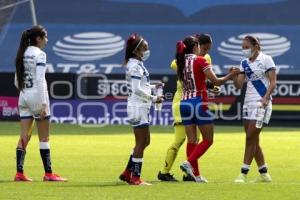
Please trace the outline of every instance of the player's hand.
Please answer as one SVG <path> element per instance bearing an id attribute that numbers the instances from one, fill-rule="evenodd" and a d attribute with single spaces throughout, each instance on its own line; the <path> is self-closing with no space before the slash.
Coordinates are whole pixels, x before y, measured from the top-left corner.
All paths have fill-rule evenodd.
<path id="1" fill-rule="evenodd" d="M 235 66 L 231 67 L 229 70 L 229 73 L 232 77 L 237 75 L 241 72 L 240 71 L 238 67 L 233 67 Z"/>
<path id="2" fill-rule="evenodd" d="M 269 99 L 265 97 L 264 96 L 261 100 L 261 102 L 264 108 L 269 104 Z"/>
<path id="3" fill-rule="evenodd" d="M 39 115 L 40 113 L 40 119 L 42 120 L 46 117 L 47 111 L 46 113 L 47 105 L 46 104 L 42 104 L 41 109 Z"/>
<path id="4" fill-rule="evenodd" d="M 160 87 L 164 87 L 166 85 L 162 82 L 160 82 L 156 84 L 155 87 L 156 89 Z"/>
<path id="5" fill-rule="evenodd" d="M 162 103 L 164 100 L 164 96 L 157 96 L 157 98 L 155 102 L 156 103 Z"/>

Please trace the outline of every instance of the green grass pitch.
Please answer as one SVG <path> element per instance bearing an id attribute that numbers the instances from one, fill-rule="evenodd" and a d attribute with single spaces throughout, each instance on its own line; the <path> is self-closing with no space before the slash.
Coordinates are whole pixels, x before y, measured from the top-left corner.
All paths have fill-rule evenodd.
<path id="1" fill-rule="evenodd" d="M 76 125 L 52 125 L 50 139 L 51 143 L 53 168 L 55 172 L 70 179 L 67 183 L 42 183 L 43 168 L 39 153 L 37 133 L 36 128 L 27 150 L 27 154 L 25 162 L 25 173 L 35 181 L 31 183 L 16 183 L 12 181 L 15 173 L 15 147 L 18 139 L 19 129 L 19 123 L 0 122 L 0 199 L 7 200 L 11 199 L 34 200 L 51 199 L 55 200 L 62 199 L 66 200 L 105 199 L 203 199 L 226 199 L 231 200 L 235 199 L 290 200 L 300 199 L 300 128 L 265 128 L 261 137 L 261 141 L 273 180 L 271 184 L 256 184 L 252 183 L 242 184 L 234 184 L 233 180 L 239 173 L 243 154 L 245 137 L 241 126 L 216 126 L 214 145 L 200 160 L 201 173 L 209 180 L 209 184 L 186 183 L 182 182 L 176 183 L 164 183 L 157 181 L 156 175 L 162 166 L 167 148 L 173 139 L 172 127 L 151 127 L 151 145 L 146 149 L 142 174 L 143 179 L 152 183 L 152 186 L 129 186 L 118 180 L 118 176 L 125 166 L 130 152 L 134 143 L 134 138 L 130 128 L 126 126 L 110 126 L 102 128 L 82 128 Z M 172 171 L 177 179 L 182 179 L 182 173 L 178 167 L 185 157 L 185 145 L 182 146 Z M 253 162 L 249 176 L 250 181 L 258 175 L 257 168 Z"/>

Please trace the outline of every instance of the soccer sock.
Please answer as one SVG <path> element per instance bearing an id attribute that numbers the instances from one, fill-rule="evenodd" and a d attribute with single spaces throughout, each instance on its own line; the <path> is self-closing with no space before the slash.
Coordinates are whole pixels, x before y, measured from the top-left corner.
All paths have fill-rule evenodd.
<path id="1" fill-rule="evenodd" d="M 268 171 L 267 165 L 265 164 L 261 166 L 258 168 L 259 173 L 264 174 L 262 173 L 267 173 Z"/>
<path id="2" fill-rule="evenodd" d="M 138 177 L 142 176 L 141 175 L 141 172 L 143 160 L 143 158 L 136 158 L 132 157 L 132 175 Z"/>
<path id="3" fill-rule="evenodd" d="M 241 169 L 241 173 L 245 174 L 246 175 L 247 175 L 250 169 L 250 165 L 244 164 L 243 164 Z"/>
<path id="4" fill-rule="evenodd" d="M 191 143 L 187 143 L 187 150 L 186 148 L 187 157 L 189 158 L 191 154 L 192 154 L 195 149 L 197 145 L 198 144 Z M 196 160 L 192 161 L 189 161 L 192 166 L 194 170 L 194 174 L 195 176 L 199 176 L 200 174 L 199 172 L 198 161 Z"/>
<path id="5" fill-rule="evenodd" d="M 50 146 L 48 142 L 40 142 L 40 153 L 43 163 L 44 169 L 46 173 L 52 173 L 51 161 L 50 152 Z"/>
<path id="6" fill-rule="evenodd" d="M 165 164 L 162 170 L 161 171 L 162 174 L 166 174 L 169 173 L 177 156 L 178 151 L 182 144 L 184 143 L 186 135 L 185 132 L 185 127 L 182 125 L 175 125 L 174 128 L 175 137 L 174 139 L 174 143 L 168 148 L 165 160 Z"/>
<path id="7" fill-rule="evenodd" d="M 133 155 L 132 157 L 133 153 L 133 151 L 130 155 L 126 168 L 126 171 L 131 171 L 132 167 L 132 159 Z"/>
<path id="8" fill-rule="evenodd" d="M 197 145 L 192 153 L 189 157 L 188 160 L 190 163 L 193 162 L 202 156 L 212 144 L 212 141 L 207 140 L 203 140 L 201 143 L 197 144 Z"/>
<path id="9" fill-rule="evenodd" d="M 26 151 L 25 150 L 21 148 L 17 148 L 16 151 L 16 164 L 17 172 L 22 173 L 23 173 L 23 169 L 24 161 L 26 153 Z"/>

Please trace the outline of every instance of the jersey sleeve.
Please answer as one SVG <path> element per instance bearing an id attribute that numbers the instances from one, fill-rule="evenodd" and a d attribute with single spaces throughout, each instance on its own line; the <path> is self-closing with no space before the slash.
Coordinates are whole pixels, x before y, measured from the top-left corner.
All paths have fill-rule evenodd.
<path id="1" fill-rule="evenodd" d="M 171 63 L 170 67 L 175 71 L 177 71 L 177 66 L 176 59 L 174 59 Z"/>
<path id="2" fill-rule="evenodd" d="M 276 68 L 275 64 L 271 56 L 266 56 L 265 58 L 264 65 L 265 63 L 264 67 L 264 71 L 267 72 L 271 70 L 275 70 Z"/>
<path id="3" fill-rule="evenodd" d="M 197 67 L 198 68 L 202 71 L 204 72 L 206 70 L 210 68 L 211 68 L 211 66 L 208 62 L 204 57 L 199 56 L 199 57 L 196 58 L 195 63 Z"/>
<path id="4" fill-rule="evenodd" d="M 46 67 L 46 54 L 43 52 L 37 56 L 36 61 L 36 76 L 37 86 L 39 93 L 39 97 L 40 101 L 42 104 L 46 104 L 47 102 L 46 92 L 47 92 L 45 87 L 44 86 L 45 79 Z"/>
<path id="5" fill-rule="evenodd" d="M 36 65 L 37 67 L 40 66 L 46 67 L 46 54 L 43 52 L 42 52 L 37 56 L 36 61 Z"/>
<path id="6" fill-rule="evenodd" d="M 208 54 L 207 53 L 204 57 L 207 62 L 211 65 L 212 65 L 212 60 L 210 55 Z"/>
<path id="7" fill-rule="evenodd" d="M 240 73 L 244 73 L 243 74 L 245 73 L 244 69 L 242 65 L 242 62 L 245 60 L 242 60 L 239 66 Z"/>

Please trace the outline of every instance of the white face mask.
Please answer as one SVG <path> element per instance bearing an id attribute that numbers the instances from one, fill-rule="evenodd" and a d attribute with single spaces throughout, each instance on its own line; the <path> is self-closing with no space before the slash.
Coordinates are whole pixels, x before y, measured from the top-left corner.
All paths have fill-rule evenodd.
<path id="1" fill-rule="evenodd" d="M 244 57 L 249 58 L 253 55 L 253 53 L 251 49 L 244 49 L 242 50 Z"/>
<path id="2" fill-rule="evenodd" d="M 146 50 L 145 53 L 144 51 L 141 59 L 144 61 L 146 61 L 150 56 L 150 50 Z"/>

